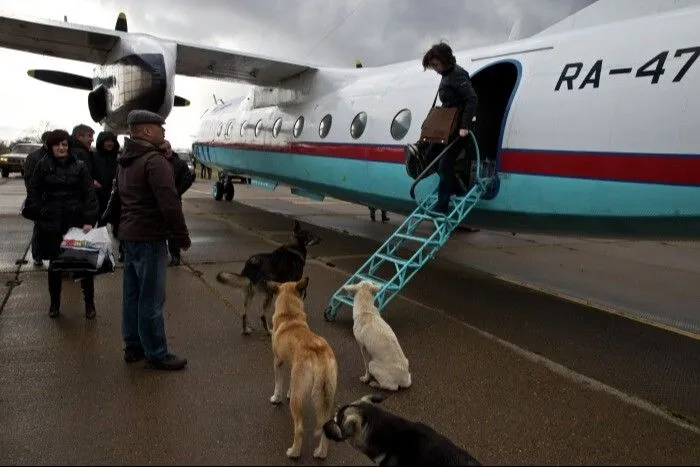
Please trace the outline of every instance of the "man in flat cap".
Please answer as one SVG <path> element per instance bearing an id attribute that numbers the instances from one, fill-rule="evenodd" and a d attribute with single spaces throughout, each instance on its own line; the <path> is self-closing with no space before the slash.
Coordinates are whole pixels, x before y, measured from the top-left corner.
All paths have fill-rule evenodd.
<path id="1" fill-rule="evenodd" d="M 186 366 L 187 360 L 171 354 L 168 348 L 164 325 L 163 311 L 166 295 L 166 278 L 168 255 L 166 240 L 170 234 L 183 250 L 188 249 L 191 244 L 180 201 L 175 185 L 171 167 L 160 148 L 164 142 L 164 119 L 157 114 L 143 110 L 133 110 L 127 117 L 130 136 L 125 138 L 123 153 L 119 156 L 116 188 L 121 208 L 118 236 L 124 251 L 122 335 L 125 343 L 124 360 L 130 363 L 146 358 L 149 368 L 165 370 L 180 370 Z"/>

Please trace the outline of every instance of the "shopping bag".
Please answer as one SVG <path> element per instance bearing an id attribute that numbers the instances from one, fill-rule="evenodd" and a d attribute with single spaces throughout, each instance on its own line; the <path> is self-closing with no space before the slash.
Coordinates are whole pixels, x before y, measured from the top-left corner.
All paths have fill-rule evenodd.
<path id="1" fill-rule="evenodd" d="M 86 233 L 82 229 L 73 227 L 65 234 L 60 247 L 60 255 L 49 263 L 49 270 L 78 273 L 84 273 L 94 275 L 113 272 L 115 263 L 112 248 L 112 239 L 106 227 L 95 228 Z"/>

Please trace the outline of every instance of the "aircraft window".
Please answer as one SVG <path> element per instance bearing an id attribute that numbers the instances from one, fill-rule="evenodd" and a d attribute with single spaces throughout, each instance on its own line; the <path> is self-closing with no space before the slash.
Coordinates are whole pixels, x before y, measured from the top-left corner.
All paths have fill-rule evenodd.
<path id="1" fill-rule="evenodd" d="M 216 136 L 220 136 L 223 129 L 223 123 L 220 123 L 217 128 Z"/>
<path id="2" fill-rule="evenodd" d="M 277 137 L 281 129 L 282 123 L 282 119 L 281 117 L 277 118 L 277 119 L 273 125 L 273 127 L 272 131 L 273 137 Z"/>
<path id="3" fill-rule="evenodd" d="M 397 113 L 393 120 L 391 124 L 390 131 L 391 135 L 395 140 L 399 140 L 405 137 L 408 132 L 410 128 L 411 122 L 411 113 L 409 109 L 403 109 Z"/>
<path id="4" fill-rule="evenodd" d="M 245 121 L 241 124 L 240 129 L 240 136 L 244 136 L 245 131 L 246 129 L 247 121 Z"/>
<path id="5" fill-rule="evenodd" d="M 351 124 L 350 133 L 353 139 L 359 138 L 363 133 L 365 129 L 367 121 L 367 113 L 363 111 L 356 115 Z"/>
<path id="6" fill-rule="evenodd" d="M 304 125 L 304 118 L 305 117 L 301 116 L 296 120 L 293 130 L 293 135 L 296 139 L 297 138 L 301 135 Z"/>
<path id="7" fill-rule="evenodd" d="M 232 131 L 233 125 L 234 127 L 235 120 L 231 120 L 228 124 L 226 129 L 225 136 L 230 139 Z"/>
<path id="8" fill-rule="evenodd" d="M 263 122 L 261 118 L 257 123 L 255 127 L 255 136 L 258 137 L 262 129 L 262 126 Z"/>
<path id="9" fill-rule="evenodd" d="M 332 122 L 332 117 L 330 114 L 326 114 L 321 121 L 319 125 L 319 135 L 321 138 L 325 138 L 328 134 L 330 130 Z"/>

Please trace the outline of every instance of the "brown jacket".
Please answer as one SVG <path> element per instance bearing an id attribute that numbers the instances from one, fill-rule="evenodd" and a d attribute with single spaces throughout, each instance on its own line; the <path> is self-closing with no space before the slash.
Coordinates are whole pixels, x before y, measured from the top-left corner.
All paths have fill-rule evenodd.
<path id="1" fill-rule="evenodd" d="M 181 202 L 175 186 L 171 166 L 158 147 L 145 140 L 125 138 L 123 151 L 118 158 L 118 190 L 121 208 L 118 235 L 120 241 L 152 241 L 163 240 L 171 237 L 183 248 L 188 248 L 190 244 L 189 235 L 182 210 Z"/>

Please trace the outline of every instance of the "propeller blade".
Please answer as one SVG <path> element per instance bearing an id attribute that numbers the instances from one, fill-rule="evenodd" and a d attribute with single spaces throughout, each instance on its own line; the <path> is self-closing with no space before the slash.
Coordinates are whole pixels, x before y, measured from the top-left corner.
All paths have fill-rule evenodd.
<path id="1" fill-rule="evenodd" d="M 176 95 L 174 98 L 174 104 L 172 104 L 176 107 L 183 107 L 188 106 L 190 105 L 190 101 L 186 99 Z"/>
<path id="2" fill-rule="evenodd" d="M 28 70 L 28 75 L 36 79 L 53 84 L 72 88 L 91 91 L 93 87 L 91 78 L 81 76 L 65 72 L 49 70 Z"/>

